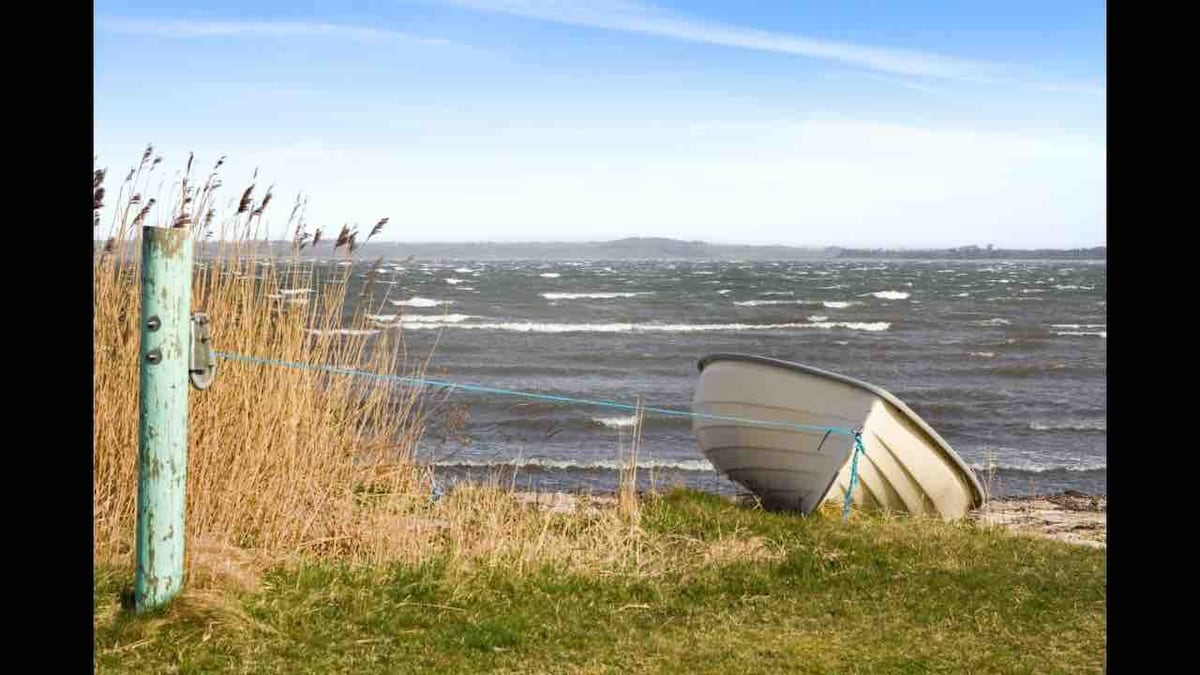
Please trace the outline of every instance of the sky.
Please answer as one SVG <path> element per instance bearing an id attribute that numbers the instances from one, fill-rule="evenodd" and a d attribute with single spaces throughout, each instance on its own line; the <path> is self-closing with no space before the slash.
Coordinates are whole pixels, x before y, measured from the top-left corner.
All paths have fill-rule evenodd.
<path id="1" fill-rule="evenodd" d="M 1104 2 L 881 2 L 562 0 L 416 0 L 167 3 L 97 0 L 94 5 L 94 155 L 120 178 L 152 142 L 169 172 L 182 170 L 191 151 L 204 167 L 225 155 L 223 198 L 234 201 L 258 169 L 258 184 L 276 186 L 267 222 L 283 236 L 292 201 L 304 194 L 307 222 L 330 229 L 391 219 L 381 239 L 397 241 L 580 241 L 642 236 L 729 243 L 819 246 L 938 247 L 972 245 L 1026 248 L 1096 246 L 1106 243 L 1106 23 Z"/>

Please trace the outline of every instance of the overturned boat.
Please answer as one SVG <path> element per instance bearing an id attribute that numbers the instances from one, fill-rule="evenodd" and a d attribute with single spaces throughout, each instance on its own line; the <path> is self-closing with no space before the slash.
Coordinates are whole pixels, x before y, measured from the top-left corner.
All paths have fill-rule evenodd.
<path id="1" fill-rule="evenodd" d="M 759 497 L 767 509 L 797 510 L 808 515 L 824 500 L 843 500 L 851 479 L 851 459 L 854 449 L 853 431 L 861 431 L 866 454 L 859 457 L 852 503 L 857 507 L 957 519 L 986 502 L 985 491 L 971 469 L 932 428 L 892 394 L 874 385 L 812 367 L 765 357 L 734 354 L 713 354 L 699 361 L 700 377 L 693 403 L 693 427 L 704 455 L 718 470 Z"/>

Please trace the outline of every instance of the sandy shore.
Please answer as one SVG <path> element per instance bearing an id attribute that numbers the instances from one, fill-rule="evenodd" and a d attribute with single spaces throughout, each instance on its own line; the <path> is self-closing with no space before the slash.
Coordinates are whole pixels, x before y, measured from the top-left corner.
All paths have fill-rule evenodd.
<path id="1" fill-rule="evenodd" d="M 1015 532 L 1046 537 L 1069 543 L 1102 548 L 1106 548 L 1106 497 L 1093 496 L 1069 491 L 1061 494 L 1037 497 L 1017 497 L 994 500 L 971 515 L 978 522 L 1003 526 Z"/>
<path id="2" fill-rule="evenodd" d="M 1005 527 L 1016 533 L 1049 538 L 1073 544 L 1102 548 L 1106 548 L 1106 497 L 1094 496 L 1069 491 L 1061 494 L 1035 497 L 1012 497 L 993 500 L 969 516 L 977 522 Z M 560 492 L 546 493 L 518 492 L 515 497 L 522 503 L 558 513 L 594 512 L 616 504 L 616 495 L 579 495 Z"/>

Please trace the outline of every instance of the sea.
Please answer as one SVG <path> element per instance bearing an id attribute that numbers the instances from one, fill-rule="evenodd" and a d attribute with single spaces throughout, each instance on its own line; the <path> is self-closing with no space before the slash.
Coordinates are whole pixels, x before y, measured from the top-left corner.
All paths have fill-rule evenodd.
<path id="1" fill-rule="evenodd" d="M 844 374 L 882 387 L 900 398 L 942 435 L 997 497 L 1071 491 L 1106 495 L 1106 263 L 1092 260 L 1004 261 L 891 260 L 737 261 L 381 260 L 320 264 L 352 266 L 350 299 L 359 297 L 375 331 L 402 331 L 409 359 L 428 358 L 427 376 L 469 385 L 569 398 L 688 410 L 698 379 L 697 361 L 707 354 L 732 352 L 770 356 Z M 632 456 L 634 415 L 630 410 L 459 390 L 440 393 L 429 407 L 429 427 L 417 451 L 417 460 L 434 466 L 438 481 L 498 479 L 521 489 L 606 492 L 616 489 L 620 468 Z M 725 494 L 742 492 L 704 459 L 687 418 L 646 415 L 637 442 L 638 486 L 664 489 L 677 485 Z"/>

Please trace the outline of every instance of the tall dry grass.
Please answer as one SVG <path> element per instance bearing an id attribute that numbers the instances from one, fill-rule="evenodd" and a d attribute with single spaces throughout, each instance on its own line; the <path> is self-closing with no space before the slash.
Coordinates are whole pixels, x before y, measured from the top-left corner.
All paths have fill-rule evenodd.
<path id="1" fill-rule="evenodd" d="M 297 369 L 222 360 L 210 389 L 190 392 L 187 497 L 188 566 L 194 580 L 220 574 L 246 550 L 265 561 L 318 558 L 360 562 L 444 560 L 452 572 L 471 573 L 500 567 L 516 571 L 550 565 L 608 572 L 655 573 L 655 546 L 641 529 L 636 467 L 642 416 L 639 412 L 628 455 L 618 451 L 624 464 L 616 509 L 577 509 L 568 513 L 532 508 L 497 481 L 458 487 L 439 500 L 430 499 L 430 476 L 410 461 L 430 414 L 429 400 L 416 389 Z M 399 325 L 381 331 L 367 324 L 368 307 L 346 312 L 352 267 L 321 266 L 294 255 L 273 260 L 265 243 L 270 189 L 259 198 L 255 184 L 240 190 L 222 206 L 218 201 L 220 160 L 202 182 L 193 179 L 193 161 L 180 173 L 167 179 L 149 148 L 120 185 L 107 224 L 100 222 L 106 172 L 97 170 L 94 183 L 98 245 L 94 262 L 94 559 L 130 566 L 135 522 L 138 406 L 139 237 L 142 225 L 189 228 L 196 244 L 192 310 L 210 315 L 213 346 L 219 351 L 306 364 L 324 364 L 388 374 L 422 375 L 427 355 L 408 355 Z M 299 198 L 286 223 L 296 253 L 308 245 L 350 259 L 358 245 L 357 232 L 343 227 L 336 238 L 308 228 Z M 376 236 L 388 221 L 382 218 L 366 237 Z M 146 196 L 157 183 L 156 198 Z"/>
<path id="2" fill-rule="evenodd" d="M 143 225 L 190 228 L 196 244 L 192 306 L 210 316 L 213 345 L 222 351 L 309 364 L 332 364 L 382 373 L 420 374 L 421 363 L 405 357 L 401 336 L 394 332 L 339 335 L 352 267 L 323 275 L 313 262 L 272 260 L 262 240 L 264 217 L 273 193 L 255 199 L 255 185 L 242 190 L 235 206 L 223 210 L 217 203 L 220 161 L 203 182 L 192 181 L 192 165 L 171 180 L 167 204 L 146 196 L 161 170 L 150 148 L 120 186 L 111 219 L 94 261 L 94 537 L 97 560 L 129 560 L 135 516 L 138 407 L 139 236 Z M 189 394 L 189 455 L 187 489 L 187 529 L 190 540 L 213 540 L 280 554 L 308 553 L 357 557 L 373 551 L 371 532 L 364 526 L 361 494 L 365 488 L 396 495 L 421 493 L 422 476 L 406 462 L 423 429 L 422 399 L 413 388 L 366 386 L 363 381 L 295 369 L 220 360 L 216 380 L 208 390 Z M 287 223 L 299 233 L 306 229 L 300 202 Z M 102 205 L 104 173 L 97 171 L 95 206 Z M 336 254 L 350 256 L 350 245 L 342 245 Z M 360 311 L 351 326 L 364 324 Z"/>

